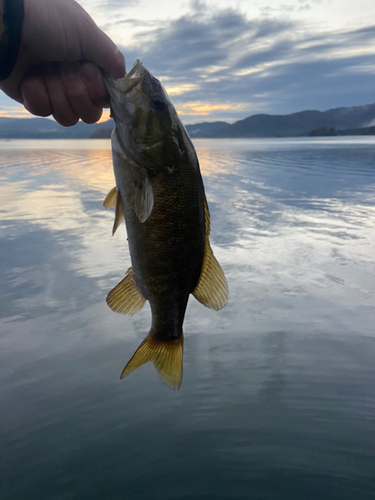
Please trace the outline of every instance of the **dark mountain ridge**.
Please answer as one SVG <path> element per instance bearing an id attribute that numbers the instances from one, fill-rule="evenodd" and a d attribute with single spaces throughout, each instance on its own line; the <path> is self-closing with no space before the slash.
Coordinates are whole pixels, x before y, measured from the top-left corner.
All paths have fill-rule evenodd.
<path id="1" fill-rule="evenodd" d="M 257 114 L 231 124 L 225 124 L 212 130 L 208 127 L 204 128 L 203 124 L 200 125 L 200 134 L 204 133 L 204 137 L 229 137 L 233 138 L 238 137 L 279 137 L 302 136 L 308 135 L 311 130 L 324 127 L 339 130 L 354 129 L 368 126 L 371 122 L 375 120 L 375 104 L 361 106 L 331 109 L 324 112 L 313 110 L 308 110 L 295 113 L 288 115 L 279 115 Z M 187 128 L 191 137 L 199 137 L 194 133 L 198 125 L 188 125 Z"/>
<path id="2" fill-rule="evenodd" d="M 43 118 L 0 118 L 0 138 L 13 139 L 66 139 L 75 138 L 80 139 L 85 138 L 89 138 L 92 133 L 99 129 L 104 127 L 109 129 L 113 128 L 113 123 L 112 119 L 100 124 L 92 124 L 90 125 L 80 121 L 74 127 L 63 127 L 54 120 Z"/>
<path id="3" fill-rule="evenodd" d="M 336 108 L 325 111 L 307 110 L 287 115 L 277 115 L 261 114 L 253 115 L 232 124 L 221 121 L 199 123 L 185 126 L 192 138 L 224 138 L 279 137 L 308 136 L 313 130 L 322 129 L 334 129 L 338 132 L 346 130 L 355 130 L 372 126 L 375 122 L 375 104 L 361 106 Z M 90 125 L 80 122 L 75 126 L 67 128 L 61 126 L 53 120 L 42 118 L 21 119 L 7 118 L 0 118 L 0 138 L 15 139 L 29 138 L 34 139 L 105 138 L 110 137 L 110 132 L 113 127 L 113 121 L 109 120 L 103 123 Z"/>

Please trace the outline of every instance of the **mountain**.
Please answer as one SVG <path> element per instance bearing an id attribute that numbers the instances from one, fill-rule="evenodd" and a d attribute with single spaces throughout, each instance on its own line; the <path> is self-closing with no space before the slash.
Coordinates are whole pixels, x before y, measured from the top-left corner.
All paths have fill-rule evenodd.
<path id="1" fill-rule="evenodd" d="M 257 114 L 231 124 L 222 121 L 201 123 L 185 126 L 192 138 L 220 138 L 275 137 L 307 136 L 313 131 L 321 129 L 335 129 L 336 133 L 342 135 L 340 131 L 349 130 L 356 130 L 356 135 L 360 133 L 360 128 L 369 127 L 375 123 L 375 104 L 361 106 L 336 108 L 324 112 L 313 110 L 307 110 L 287 115 L 279 115 Z M 0 138 L 33 138 L 37 139 L 102 138 L 110 137 L 110 132 L 114 124 L 112 120 L 98 124 L 89 125 L 81 122 L 72 127 L 65 128 L 52 120 L 43 118 L 23 119 L 0 118 Z"/>
<path id="2" fill-rule="evenodd" d="M 212 137 L 216 137 L 218 133 L 222 133 L 223 132 L 231 127 L 231 125 L 225 122 L 221 121 L 215 122 L 205 122 L 197 124 L 191 125 L 186 125 L 186 128 L 191 138 L 199 138 Z"/>
<path id="3" fill-rule="evenodd" d="M 113 121 L 109 120 L 103 123 L 90 125 L 80 121 L 74 127 L 63 127 L 53 120 L 44 118 L 27 118 L 23 119 L 9 118 L 0 118 L 0 138 L 15 139 L 52 139 L 89 138 L 93 132 L 104 127 L 109 129 L 113 128 Z"/>
<path id="4" fill-rule="evenodd" d="M 272 115 L 260 114 L 251 116 L 243 120 L 238 121 L 229 126 L 218 131 L 215 137 L 275 137 L 304 136 L 308 135 L 311 130 L 324 127 L 339 130 L 364 127 L 369 125 L 375 118 L 375 104 L 362 106 L 332 109 L 324 112 L 316 111 L 304 111 L 287 115 Z"/>

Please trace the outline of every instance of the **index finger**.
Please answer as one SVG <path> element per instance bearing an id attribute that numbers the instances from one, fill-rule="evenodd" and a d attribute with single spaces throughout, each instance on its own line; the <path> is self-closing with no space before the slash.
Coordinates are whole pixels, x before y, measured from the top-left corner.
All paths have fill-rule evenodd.
<path id="1" fill-rule="evenodd" d="M 87 27 L 87 31 L 84 36 L 81 47 L 82 47 L 82 55 L 84 60 L 91 62 L 108 73 L 116 79 L 124 77 L 126 73 L 125 63 L 125 59 L 123 54 L 107 35 L 92 22 L 92 26 Z"/>

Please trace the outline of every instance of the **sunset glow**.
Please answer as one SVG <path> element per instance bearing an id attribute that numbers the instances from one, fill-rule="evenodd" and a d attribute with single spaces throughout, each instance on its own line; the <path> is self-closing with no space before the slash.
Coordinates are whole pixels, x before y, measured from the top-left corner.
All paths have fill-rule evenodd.
<path id="1" fill-rule="evenodd" d="M 202 102 L 188 102 L 188 103 L 176 106 L 178 114 L 182 116 L 209 116 L 211 112 L 216 111 L 232 111 L 241 109 L 245 105 L 241 104 L 234 105 L 228 104 L 209 104 Z"/>
<path id="2" fill-rule="evenodd" d="M 246 118 L 252 113 L 289 114 L 307 109 L 323 111 L 334 108 L 366 105 L 374 102 L 373 83 L 375 48 L 375 30 L 372 20 L 375 14 L 375 2 L 371 0 L 306 0 L 266 0 L 251 3 L 240 0 L 234 4 L 228 0 L 202 0 L 189 2 L 166 0 L 157 4 L 147 0 L 128 1 L 114 0 L 99 1 L 77 0 L 109 36 L 124 54 L 128 71 L 136 59 L 140 58 L 148 70 L 163 83 L 186 124 L 219 120 L 231 122 Z M 29 115 L 0 91 L 0 116 L 24 117 Z M 109 120 L 109 111 L 105 110 L 99 123 Z"/>

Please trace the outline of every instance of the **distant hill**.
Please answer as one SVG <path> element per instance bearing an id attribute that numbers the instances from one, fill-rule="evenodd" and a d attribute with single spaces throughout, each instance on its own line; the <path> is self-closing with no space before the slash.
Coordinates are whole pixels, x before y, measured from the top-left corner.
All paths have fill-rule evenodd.
<path id="1" fill-rule="evenodd" d="M 113 127 L 113 123 L 108 122 L 104 122 L 103 126 L 99 128 L 98 128 L 91 133 L 89 137 L 90 139 L 94 139 L 111 138 L 112 131 Z"/>
<path id="2" fill-rule="evenodd" d="M 0 138 L 15 139 L 66 139 L 75 138 L 80 139 L 85 138 L 89 138 L 92 133 L 102 128 L 113 129 L 113 121 L 109 120 L 103 123 L 90 125 L 80 121 L 74 127 L 63 127 L 53 120 L 44 118 L 27 118 L 23 119 L 7 118 L 0 118 Z"/>
<path id="3" fill-rule="evenodd" d="M 350 136 L 361 135 L 361 136 L 368 135 L 375 135 L 375 126 L 371 126 L 371 127 L 360 128 L 352 129 L 348 129 L 337 131 L 337 135 L 346 135 Z"/>
<path id="4" fill-rule="evenodd" d="M 205 122 L 197 124 L 191 125 L 186 125 L 186 128 L 191 138 L 203 138 L 216 137 L 218 133 L 222 132 L 228 129 L 231 125 L 225 122 L 221 121 L 215 122 Z"/>
<path id="5" fill-rule="evenodd" d="M 231 124 L 221 121 L 200 123 L 186 126 L 190 136 L 194 138 L 219 138 L 286 137 L 316 135 L 311 131 L 335 129 L 335 135 L 344 135 L 346 130 L 350 136 L 350 130 L 355 135 L 362 135 L 361 130 L 367 127 L 365 134 L 371 134 L 375 118 L 375 104 L 361 106 L 336 108 L 324 112 L 313 110 L 308 110 L 286 115 L 279 115 L 257 114 Z M 22 119 L 0 118 L 0 138 L 16 139 L 29 138 L 37 139 L 102 138 L 109 138 L 114 124 L 112 120 L 98 124 L 89 125 L 81 122 L 74 126 L 66 128 L 49 119 L 42 118 Z"/>
<path id="6" fill-rule="evenodd" d="M 302 136 L 309 135 L 310 130 L 326 127 L 327 129 L 334 128 L 337 130 L 354 129 L 368 126 L 371 122 L 375 120 L 375 104 L 361 106 L 332 109 L 324 112 L 316 111 L 304 111 L 287 115 L 277 115 L 257 114 L 231 124 L 224 125 L 215 129 L 203 128 L 205 124 L 201 124 L 201 128 L 198 133 L 203 135 L 195 135 L 195 130 L 198 125 L 189 125 L 187 128 L 192 137 L 230 137 L 234 138 L 247 137 L 279 137 Z"/>

